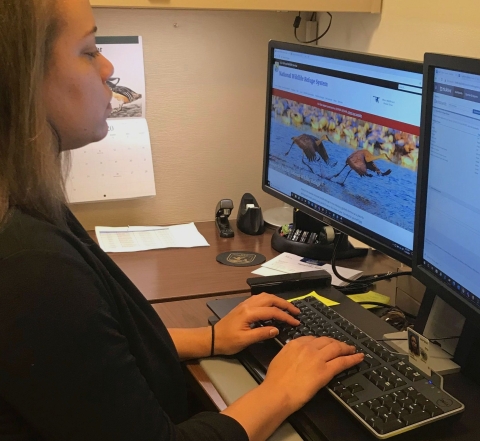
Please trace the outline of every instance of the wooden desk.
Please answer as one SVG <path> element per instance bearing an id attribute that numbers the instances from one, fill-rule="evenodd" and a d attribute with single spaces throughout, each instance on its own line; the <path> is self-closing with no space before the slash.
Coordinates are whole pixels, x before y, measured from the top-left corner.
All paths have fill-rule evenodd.
<path id="1" fill-rule="evenodd" d="M 242 267 L 234 267 L 221 264 L 216 261 L 216 256 L 221 253 L 229 251 L 251 251 L 263 254 L 269 260 L 279 254 L 270 247 L 272 230 L 268 230 L 265 234 L 258 236 L 247 235 L 237 230 L 235 222 L 230 222 L 235 233 L 235 238 L 220 238 L 214 222 L 195 222 L 196 227 L 210 245 L 209 247 L 181 248 L 171 248 L 129 253 L 109 253 L 110 256 L 140 290 L 151 303 L 162 302 L 250 291 L 245 279 L 252 276 L 251 272 L 260 266 Z"/>
<path id="2" fill-rule="evenodd" d="M 220 264 L 215 260 L 218 254 L 229 251 L 251 251 L 263 254 L 269 260 L 280 254 L 271 247 L 272 230 L 267 229 L 263 235 L 255 236 L 247 235 L 237 230 L 235 222 L 230 222 L 236 234 L 234 238 L 220 239 L 214 221 L 196 223 L 197 228 L 211 246 L 207 247 L 183 248 L 154 250 L 131 253 L 110 253 L 108 254 L 142 292 L 151 303 L 164 302 L 238 293 L 246 293 L 250 291 L 245 279 L 255 276 L 250 273 L 259 266 L 243 267 L 233 267 Z M 338 265 L 359 269 L 368 274 L 374 274 L 396 269 L 399 263 L 376 251 L 370 251 L 366 257 L 338 261 Z M 384 291 L 394 293 L 394 283 L 386 282 L 382 287 Z"/>

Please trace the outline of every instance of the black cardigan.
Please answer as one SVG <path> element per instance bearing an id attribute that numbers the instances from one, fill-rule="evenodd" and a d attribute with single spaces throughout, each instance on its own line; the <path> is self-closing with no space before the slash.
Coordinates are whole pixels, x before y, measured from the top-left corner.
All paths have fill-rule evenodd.
<path id="1" fill-rule="evenodd" d="M 15 209 L 0 230 L 0 440 L 46 440 L 111 441 L 209 440 L 249 441 L 246 432 L 236 421 L 227 416 L 211 412 L 205 412 L 187 420 L 187 398 L 182 369 L 173 343 L 167 330 L 150 304 L 120 269 L 91 239 L 72 214 L 68 212 L 69 232 Z"/>

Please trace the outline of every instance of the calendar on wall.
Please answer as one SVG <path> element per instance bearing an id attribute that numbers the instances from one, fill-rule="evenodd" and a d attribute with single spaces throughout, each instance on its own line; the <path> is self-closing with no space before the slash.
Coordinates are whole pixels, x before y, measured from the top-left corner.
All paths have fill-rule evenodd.
<path id="1" fill-rule="evenodd" d="M 67 194 L 71 203 L 124 199 L 155 195 L 155 188 L 153 167 L 149 133 L 146 119 L 140 118 L 127 121 L 120 119 L 112 119 L 108 120 L 109 128 L 109 133 L 105 139 L 83 148 L 72 151 L 72 165 L 67 182 Z"/>
<path id="2" fill-rule="evenodd" d="M 145 84 L 142 42 L 141 37 L 97 37 L 97 46 L 100 52 L 114 64 L 115 70 L 114 76 L 106 82 L 112 91 L 112 113 L 108 121 L 109 131 L 105 139 L 72 152 L 72 162 L 66 185 L 69 202 L 74 203 L 136 198 L 156 195 L 151 147 L 148 125 L 145 116 Z"/>

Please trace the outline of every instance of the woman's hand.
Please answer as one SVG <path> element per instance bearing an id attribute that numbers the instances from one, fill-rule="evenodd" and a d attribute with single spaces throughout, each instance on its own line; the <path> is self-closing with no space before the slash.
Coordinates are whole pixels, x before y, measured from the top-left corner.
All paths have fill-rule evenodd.
<path id="1" fill-rule="evenodd" d="M 363 352 L 355 354 L 355 348 L 344 343 L 328 337 L 321 337 L 317 338 L 308 336 L 295 339 L 286 344 L 270 363 L 266 377 L 261 387 L 271 391 L 280 391 L 284 396 L 280 398 L 290 413 L 296 411 L 312 398 L 317 391 L 329 383 L 332 378 L 339 373 L 361 362 L 364 358 Z"/>
<path id="2" fill-rule="evenodd" d="M 289 302 L 274 295 L 264 293 L 253 296 L 238 305 L 215 325 L 215 347 L 214 351 L 216 355 L 228 355 L 235 354 L 251 344 L 257 342 L 275 337 L 279 332 L 277 328 L 270 326 L 251 328 L 251 324 L 261 320 L 263 321 L 274 319 L 285 322 L 292 326 L 297 326 L 300 322 L 292 316 L 300 313 L 300 310 Z"/>
<path id="3" fill-rule="evenodd" d="M 325 385 L 337 374 L 364 360 L 362 353 L 352 355 L 356 348 L 327 337 L 301 337 L 288 342 L 271 362 L 265 379 L 260 385 L 252 390 L 221 412 L 230 416 L 238 421 L 244 428 L 250 440 L 255 441 L 267 439 L 280 424 L 292 413 L 300 408 L 313 397 L 316 392 Z"/>

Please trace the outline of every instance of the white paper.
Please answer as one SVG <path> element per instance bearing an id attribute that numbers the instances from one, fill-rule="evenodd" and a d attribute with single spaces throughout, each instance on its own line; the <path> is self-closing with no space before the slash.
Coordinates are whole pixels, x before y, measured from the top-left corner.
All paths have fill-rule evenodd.
<path id="1" fill-rule="evenodd" d="M 208 242 L 198 231 L 194 223 L 184 224 L 164 227 L 160 226 L 139 226 L 117 227 L 95 227 L 96 236 L 100 246 L 105 252 L 129 252 L 168 248 L 185 248 L 205 246 L 209 246 Z"/>
<path id="2" fill-rule="evenodd" d="M 324 270 L 332 276 L 332 285 L 339 286 L 347 285 L 347 283 L 337 278 L 333 272 L 330 264 L 314 263 L 309 263 L 308 261 L 315 262 L 311 259 L 306 259 L 307 261 L 301 262 L 306 258 L 285 252 L 266 262 L 258 269 L 253 271 L 252 273 L 263 276 L 270 275 L 276 275 L 280 274 L 302 272 Z M 354 270 L 347 268 L 335 266 L 337 270 L 343 277 L 354 280 L 362 275 L 362 271 Z"/>

